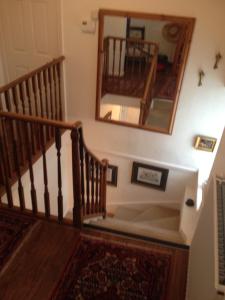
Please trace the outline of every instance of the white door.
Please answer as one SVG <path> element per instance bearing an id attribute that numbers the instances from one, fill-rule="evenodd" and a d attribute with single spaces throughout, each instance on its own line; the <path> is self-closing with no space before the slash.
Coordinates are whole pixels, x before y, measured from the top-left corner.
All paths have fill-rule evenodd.
<path id="1" fill-rule="evenodd" d="M 2 36 L 0 43 L 3 53 L 5 65 L 7 81 L 11 81 L 20 76 L 62 54 L 61 43 L 61 35 L 60 0 L 0 0 L 0 16 Z"/>

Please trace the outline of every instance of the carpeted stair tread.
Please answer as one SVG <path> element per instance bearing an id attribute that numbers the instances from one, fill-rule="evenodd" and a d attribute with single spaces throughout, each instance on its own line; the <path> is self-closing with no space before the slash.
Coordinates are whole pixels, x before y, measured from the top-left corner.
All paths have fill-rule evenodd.
<path id="1" fill-rule="evenodd" d="M 124 221 L 113 218 L 108 218 L 104 220 L 100 220 L 96 222 L 91 220 L 90 224 L 96 225 L 102 227 L 119 231 L 129 233 L 145 236 L 167 241 L 184 244 L 185 243 L 182 237 L 178 231 L 170 230 L 166 229 L 162 229 L 158 227 L 143 224 L 139 223 L 132 223 L 128 221 Z"/>
<path id="2" fill-rule="evenodd" d="M 118 219 L 123 220 L 129 221 L 134 219 L 136 217 L 141 213 L 142 213 L 142 210 L 139 210 L 135 208 L 130 208 L 126 206 L 117 206 L 119 207 L 115 210 L 114 217 Z"/>
<path id="3" fill-rule="evenodd" d="M 149 205 L 149 208 L 136 216 L 132 220 L 132 222 L 141 222 L 153 220 L 161 218 L 176 217 L 178 217 L 180 214 L 179 210 L 173 209 L 171 208 L 154 205 Z M 116 215 L 115 216 L 116 218 Z"/>
<path id="4" fill-rule="evenodd" d="M 147 221 L 149 222 L 144 222 L 140 223 L 143 224 L 158 227 L 164 229 L 172 230 L 177 231 L 179 230 L 180 220 L 180 218 L 178 217 L 170 217 L 168 218 L 163 218 Z"/>

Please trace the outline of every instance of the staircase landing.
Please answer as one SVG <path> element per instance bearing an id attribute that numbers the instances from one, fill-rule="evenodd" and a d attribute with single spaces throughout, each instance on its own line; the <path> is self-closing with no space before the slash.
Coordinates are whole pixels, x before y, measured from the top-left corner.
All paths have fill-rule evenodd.
<path id="1" fill-rule="evenodd" d="M 188 249 L 179 249 L 175 247 L 171 247 L 156 243 L 148 242 L 120 237 L 113 234 L 108 234 L 99 232 L 92 229 L 87 229 L 80 231 L 72 227 L 51 223 L 44 221 L 38 221 L 33 229 L 24 240 L 16 252 L 12 255 L 7 264 L 0 272 L 0 299 L 9 300 L 41 300 L 49 300 L 53 290 L 58 282 L 73 251 L 78 242 L 80 235 L 84 235 L 88 238 L 104 238 L 104 240 L 123 242 L 124 244 L 143 247 L 150 249 L 158 249 L 161 251 L 169 251 L 173 256 L 173 266 L 169 278 L 169 287 L 167 299 L 162 300 L 174 299 L 173 300 L 184 300 L 187 273 L 188 253 Z"/>

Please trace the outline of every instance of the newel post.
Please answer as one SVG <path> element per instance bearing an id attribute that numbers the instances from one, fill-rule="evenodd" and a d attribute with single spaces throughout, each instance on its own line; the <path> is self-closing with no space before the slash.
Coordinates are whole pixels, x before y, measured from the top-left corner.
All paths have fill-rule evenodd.
<path id="1" fill-rule="evenodd" d="M 81 184 L 80 163 L 79 142 L 79 135 L 78 128 L 74 128 L 71 133 L 72 145 L 72 165 L 73 171 L 72 169 L 73 175 L 73 196 L 74 200 L 73 213 L 73 223 L 75 227 L 82 228 L 83 220 L 83 215 L 81 197 Z"/>
<path id="2" fill-rule="evenodd" d="M 107 174 L 108 164 L 108 160 L 104 159 L 105 160 L 102 160 L 103 165 L 104 164 L 103 168 L 103 172 L 102 189 L 102 202 L 103 208 L 102 206 L 103 212 L 103 218 L 107 217 L 106 216 L 106 196 L 107 180 Z"/>

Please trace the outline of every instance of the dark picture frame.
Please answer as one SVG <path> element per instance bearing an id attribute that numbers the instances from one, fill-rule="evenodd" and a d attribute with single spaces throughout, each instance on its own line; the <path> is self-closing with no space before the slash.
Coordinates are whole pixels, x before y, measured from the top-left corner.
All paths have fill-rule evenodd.
<path id="1" fill-rule="evenodd" d="M 131 183 L 133 183 L 153 188 L 158 190 L 165 191 L 168 177 L 169 171 L 168 169 L 161 168 L 154 166 L 141 163 L 137 162 L 133 162 L 132 173 L 131 179 Z"/>
<path id="2" fill-rule="evenodd" d="M 116 188 L 117 184 L 118 172 L 118 167 L 114 165 L 108 165 L 107 174 L 107 184 L 113 186 L 115 186 Z"/>

